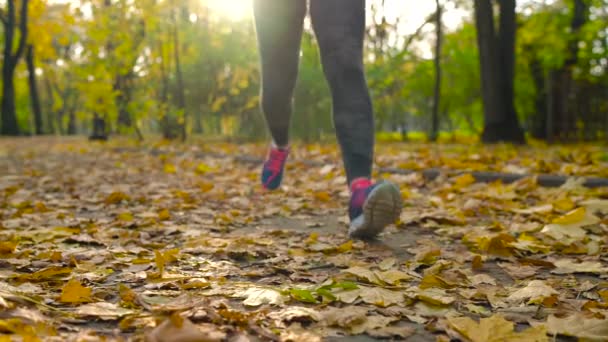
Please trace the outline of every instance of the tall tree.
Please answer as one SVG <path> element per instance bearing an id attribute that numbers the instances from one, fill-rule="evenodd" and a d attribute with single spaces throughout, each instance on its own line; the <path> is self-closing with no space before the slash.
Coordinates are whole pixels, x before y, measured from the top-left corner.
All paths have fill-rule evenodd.
<path id="1" fill-rule="evenodd" d="M 180 58 L 180 53 L 181 47 L 179 37 L 178 17 L 177 8 L 173 14 L 172 12 L 172 26 L 173 32 L 172 32 L 174 41 L 173 48 L 175 67 L 176 79 L 177 83 L 175 88 L 176 92 L 175 96 L 178 110 L 181 112 L 181 116 L 182 120 L 181 125 L 181 139 L 184 140 L 186 139 L 186 113 L 185 92 L 182 72 L 182 68 Z"/>
<path id="2" fill-rule="evenodd" d="M 439 0 L 435 0 L 436 6 L 435 23 L 436 31 L 435 54 L 434 60 L 435 76 L 434 95 L 433 100 L 431 133 L 430 137 L 432 141 L 436 141 L 439 133 L 439 116 L 441 92 L 441 57 L 443 33 L 442 32 L 442 14 L 443 10 Z"/>
<path id="3" fill-rule="evenodd" d="M 39 94 L 36 80 L 35 67 L 35 63 L 34 48 L 32 44 L 28 44 L 27 48 L 26 57 L 26 61 L 28 73 L 28 81 L 30 93 L 30 100 L 32 108 L 33 116 L 34 116 L 35 134 L 39 135 L 43 134 L 43 128 L 42 117 Z"/>
<path id="4" fill-rule="evenodd" d="M 480 59 L 480 67 L 484 113 L 484 127 L 481 140 L 487 143 L 505 142 L 524 143 L 525 138 L 519 122 L 514 104 L 515 41 L 516 31 L 516 15 L 515 10 L 516 4 L 515 0 L 499 0 L 499 23 L 498 32 L 495 28 L 493 7 L 491 0 L 474 0 L 474 7 L 478 46 Z"/>
<path id="5" fill-rule="evenodd" d="M 6 135 L 18 135 L 20 132 L 16 117 L 14 75 L 16 67 L 24 52 L 26 46 L 27 36 L 27 24 L 28 0 L 22 0 L 19 19 L 16 15 L 15 0 L 7 0 L 7 10 L 5 16 L 4 11 L 0 11 L 0 19 L 4 25 L 4 49 L 3 54 L 2 77 L 3 86 L 2 88 L 1 113 L 2 125 L 0 133 Z M 18 25 L 19 33 L 19 40 L 16 51 L 13 52 L 14 40 Z"/>
<path id="6" fill-rule="evenodd" d="M 581 29 L 588 19 L 589 11 L 589 0 L 571 0 L 572 14 L 570 25 L 570 34 L 567 39 L 567 45 L 566 56 L 562 67 L 557 70 L 550 71 L 550 80 L 551 92 L 549 100 L 551 110 L 547 112 L 547 137 L 550 141 L 556 138 L 563 138 L 568 139 L 574 137 L 576 126 L 576 118 L 570 104 L 573 93 L 573 69 L 577 65 L 578 61 L 579 44 L 581 39 L 580 34 Z"/>

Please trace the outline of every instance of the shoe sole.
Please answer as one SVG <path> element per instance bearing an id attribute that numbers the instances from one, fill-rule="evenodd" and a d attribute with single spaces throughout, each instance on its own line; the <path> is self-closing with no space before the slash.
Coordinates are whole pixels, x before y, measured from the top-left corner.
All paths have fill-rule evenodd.
<path id="1" fill-rule="evenodd" d="M 398 188 L 393 184 L 384 180 L 372 190 L 363 206 L 363 214 L 352 221 L 349 228 L 349 236 L 353 238 L 364 239 L 371 239 L 375 237 L 384 230 L 385 227 L 396 222 L 399 218 L 403 205 L 403 201 Z"/>

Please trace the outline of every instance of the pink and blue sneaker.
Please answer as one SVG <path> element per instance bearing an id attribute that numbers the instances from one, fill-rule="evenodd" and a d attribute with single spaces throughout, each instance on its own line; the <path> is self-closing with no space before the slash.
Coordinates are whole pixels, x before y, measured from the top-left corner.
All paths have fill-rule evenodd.
<path id="1" fill-rule="evenodd" d="M 349 215 L 350 219 L 349 236 L 353 238 L 364 239 L 371 239 L 377 236 L 387 226 L 396 222 L 399 218 L 403 205 L 403 201 L 398 187 L 391 182 L 383 180 L 373 184 L 368 178 L 357 178 L 351 184 L 351 197 L 349 207 Z"/>
<path id="2" fill-rule="evenodd" d="M 286 160 L 288 156 L 289 152 L 288 148 L 279 148 L 273 146 L 270 150 L 268 157 L 263 166 L 262 174 L 261 178 L 263 187 L 269 190 L 274 190 L 278 188 L 281 184 L 283 176 Z"/>

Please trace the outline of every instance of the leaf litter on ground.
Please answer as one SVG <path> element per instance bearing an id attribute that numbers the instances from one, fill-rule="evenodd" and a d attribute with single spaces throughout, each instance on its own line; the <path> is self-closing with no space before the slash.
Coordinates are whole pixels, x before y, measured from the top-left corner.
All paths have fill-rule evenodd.
<path id="1" fill-rule="evenodd" d="M 0 183 L 0 336 L 52 340 L 105 338 L 119 341 L 120 335 L 150 341 L 245 341 L 254 336 L 263 340 L 315 341 L 334 336 L 366 334 L 374 338 L 403 339 L 413 335 L 428 341 L 452 338 L 468 341 L 546 341 L 554 335 L 604 341 L 608 306 L 607 253 L 608 188 L 584 189 L 576 178 L 557 188 L 540 188 L 532 177 L 510 183 L 477 183 L 471 172 L 524 170 L 528 172 L 608 177 L 606 161 L 596 159 L 593 145 L 576 149 L 497 146 L 493 147 L 389 144 L 379 146 L 377 166 L 420 170 L 434 166 L 447 172 L 434 181 L 427 181 L 419 175 L 377 174 L 398 183 L 407 201 L 399 223 L 387 229 L 378 242 L 350 241 L 346 235 L 345 205 L 348 198 L 337 146 L 315 144 L 298 147 L 288 165 L 290 175 L 279 192 L 265 193 L 258 188 L 258 165 L 238 161 L 241 155 L 264 156 L 265 146 L 257 144 L 194 143 L 187 146 L 163 142 L 138 145 L 119 139 L 103 144 L 89 144 L 67 139 L 37 138 L 32 145 L 20 139 L 3 140 Z M 321 167 L 301 161 L 317 161 Z"/>

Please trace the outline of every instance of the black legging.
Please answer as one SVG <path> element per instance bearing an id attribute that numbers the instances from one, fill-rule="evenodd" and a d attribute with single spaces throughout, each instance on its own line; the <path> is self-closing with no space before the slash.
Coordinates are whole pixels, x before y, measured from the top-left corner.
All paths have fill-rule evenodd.
<path id="1" fill-rule="evenodd" d="M 374 122 L 372 105 L 364 73 L 363 56 L 363 46 L 365 27 L 365 0 L 310 0 L 310 13 L 313 26 L 320 50 L 324 73 L 330 86 L 333 103 L 333 116 L 336 132 L 341 148 L 347 176 L 349 182 L 358 177 L 371 177 L 374 143 Z M 306 14 L 306 0 L 254 0 L 254 13 L 261 61 L 262 81 L 262 110 L 274 141 L 279 146 L 288 145 L 290 117 L 292 112 L 293 94 L 298 72 L 301 37 L 303 29 L 303 20 Z"/>

